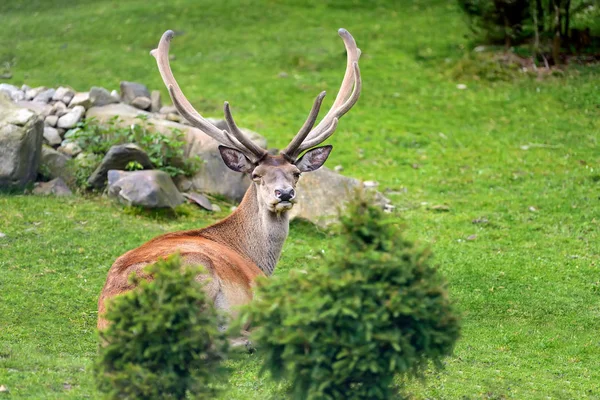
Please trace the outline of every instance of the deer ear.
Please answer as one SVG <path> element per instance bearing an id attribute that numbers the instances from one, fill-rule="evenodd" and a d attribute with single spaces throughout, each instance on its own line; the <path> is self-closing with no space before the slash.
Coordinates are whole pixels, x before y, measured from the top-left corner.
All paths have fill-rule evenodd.
<path id="1" fill-rule="evenodd" d="M 328 157 L 332 149 L 332 145 L 325 145 L 327 146 L 318 147 L 310 150 L 305 153 L 295 164 L 301 172 L 308 172 L 316 170 L 320 168 L 324 164 Z"/>
<path id="2" fill-rule="evenodd" d="M 255 167 L 242 152 L 225 146 L 219 145 L 218 148 L 220 152 L 222 158 L 226 166 L 232 170 L 237 172 L 250 173 Z"/>

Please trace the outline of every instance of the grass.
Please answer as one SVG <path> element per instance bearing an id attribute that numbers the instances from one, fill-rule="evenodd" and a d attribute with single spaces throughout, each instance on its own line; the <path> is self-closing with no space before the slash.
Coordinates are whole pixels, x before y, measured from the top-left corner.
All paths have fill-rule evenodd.
<path id="1" fill-rule="evenodd" d="M 342 165 L 346 175 L 378 181 L 397 207 L 397 216 L 405 221 L 409 237 L 431 247 L 463 317 L 463 335 L 444 371 L 430 374 L 425 382 L 409 381 L 406 385 L 412 399 L 600 399 L 600 280 L 599 215 L 600 156 L 598 151 L 600 68 L 571 69 L 562 77 L 491 82 L 464 77 L 458 82 L 451 73 L 454 64 L 472 47 L 461 15 L 453 2 L 438 1 L 366 2 L 357 1 L 295 2 L 268 1 L 200 2 L 189 0 L 157 1 L 27 1 L 8 0 L 0 3 L 0 62 L 9 62 L 13 76 L 10 83 L 48 86 L 69 85 L 84 91 L 94 84 L 116 89 L 120 80 L 140 81 L 167 94 L 149 52 L 167 28 L 181 33 L 172 43 L 174 73 L 191 101 L 208 116 L 221 117 L 222 100 L 230 100 L 239 124 L 265 134 L 272 146 L 283 147 L 302 123 L 317 92 L 328 89 L 330 105 L 343 71 L 344 52 L 335 32 L 341 25 L 352 32 L 362 50 L 363 94 L 357 106 L 340 123 L 339 131 L 328 141 L 335 146 L 327 166 Z M 218 217 L 190 208 L 178 219 L 154 218 L 129 212 L 100 198 L 51 199 L 22 195 L 0 195 L 0 266 L 0 384 L 10 388 L 1 398 L 98 398 L 89 368 L 96 351 L 96 301 L 110 265 L 117 256 L 160 233 L 207 225 Z M 291 268 L 315 268 L 313 255 L 326 248 L 328 234 L 306 223 L 294 223 L 276 273 L 283 274 Z M 258 399 L 284 397 L 284 388 L 258 376 L 260 354 L 234 362 L 229 391 L 223 398 Z M 435 205 L 446 205 L 449 211 L 438 211 Z"/>

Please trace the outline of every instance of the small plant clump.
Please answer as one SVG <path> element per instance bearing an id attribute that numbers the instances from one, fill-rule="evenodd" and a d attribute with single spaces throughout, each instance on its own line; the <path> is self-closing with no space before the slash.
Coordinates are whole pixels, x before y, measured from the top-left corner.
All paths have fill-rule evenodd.
<path id="1" fill-rule="evenodd" d="M 361 195 L 341 218 L 341 240 L 333 249 L 323 265 L 307 274 L 292 271 L 287 277 L 259 282 L 255 302 L 246 309 L 244 315 L 255 326 L 254 341 L 265 357 L 264 369 L 275 379 L 285 378 L 289 379 L 294 397 L 298 399 L 389 399 L 395 394 L 394 379 L 396 375 L 420 375 L 431 363 L 439 367 L 444 356 L 450 354 L 459 335 L 458 319 L 447 296 L 443 279 L 431 265 L 430 252 L 416 249 L 413 244 L 402 237 L 402 231 L 396 225 L 385 220 L 381 210 L 373 206 Z"/>
<path id="2" fill-rule="evenodd" d="M 145 271 L 153 279 L 148 281 L 133 274 L 130 279 L 138 288 L 114 299 L 108 304 L 108 310 L 105 316 L 111 323 L 100 335 L 103 345 L 94 367 L 99 388 L 109 399 L 158 399 L 213 398 L 217 385 L 217 380 L 224 372 L 221 362 L 225 359 L 228 351 L 228 343 L 224 333 L 219 330 L 219 325 L 223 322 L 195 278 L 201 272 L 200 268 L 182 267 L 177 255 L 147 267 Z"/>
<path id="3" fill-rule="evenodd" d="M 92 118 L 79 123 L 77 127 L 66 133 L 65 138 L 76 143 L 86 154 L 86 158 L 78 157 L 72 161 L 76 177 L 76 185 L 83 188 L 88 188 L 87 179 L 91 174 L 111 147 L 119 144 L 134 143 L 141 147 L 148 155 L 155 168 L 166 172 L 173 177 L 181 175 L 186 176 L 191 176 L 197 171 L 200 161 L 199 157 L 185 157 L 184 152 L 184 133 L 174 128 L 170 135 L 165 135 L 152 129 L 152 123 L 148 122 L 146 116 L 138 115 L 140 122 L 127 127 L 118 127 L 119 120 L 117 116 L 113 117 L 105 124 L 100 124 Z M 142 169 L 141 165 L 136 163 L 127 166 L 126 170 L 135 170 Z"/>

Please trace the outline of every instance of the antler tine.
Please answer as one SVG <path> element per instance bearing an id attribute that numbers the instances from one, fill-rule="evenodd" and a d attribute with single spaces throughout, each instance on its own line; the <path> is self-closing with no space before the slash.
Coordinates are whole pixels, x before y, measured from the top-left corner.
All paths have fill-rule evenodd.
<path id="1" fill-rule="evenodd" d="M 226 100 L 224 106 L 224 111 L 226 122 L 229 128 L 230 133 L 234 135 L 237 140 L 246 148 L 259 160 L 263 158 L 267 153 L 267 151 L 257 145 L 244 134 L 237 126 L 232 116 L 229 104 Z"/>
<path id="2" fill-rule="evenodd" d="M 336 129 L 338 120 L 350 110 L 358 100 L 362 86 L 362 84 L 358 62 L 361 53 L 357 46 L 355 41 L 351 34 L 343 28 L 338 30 L 338 34 L 343 39 L 347 54 L 347 65 L 343 80 L 334 102 L 331 108 L 322 120 L 307 134 L 302 142 L 292 151 L 286 153 L 290 158 L 295 159 L 302 152 L 318 145 L 332 135 Z"/>
<path id="3" fill-rule="evenodd" d="M 310 112 L 305 122 L 300 130 L 297 134 L 288 145 L 281 153 L 285 157 L 290 159 L 294 159 L 298 156 L 297 150 L 302 143 L 306 138 L 310 132 L 314 125 L 318 116 L 322 102 L 327 92 L 323 91 L 316 98 L 314 102 Z"/>
<path id="4" fill-rule="evenodd" d="M 225 145 L 235 147 L 254 162 L 258 155 L 248 148 L 232 139 L 228 132 L 220 129 L 204 118 L 198 113 L 184 95 L 175 79 L 170 67 L 169 58 L 169 45 L 174 35 L 173 30 L 168 30 L 162 35 L 157 49 L 152 50 L 150 54 L 155 57 L 160 74 L 169 92 L 171 98 L 176 108 L 186 120 L 220 143 Z"/>
<path id="5" fill-rule="evenodd" d="M 334 117 L 340 119 L 356 102 L 360 94 L 361 83 L 360 72 L 358 66 L 358 61 L 361 53 L 357 46 L 355 41 L 351 34 L 343 28 L 338 30 L 338 34 L 343 39 L 347 54 L 347 65 L 343 80 L 335 100 L 330 110 L 316 127 L 312 130 L 307 139 L 313 139 L 319 137 L 326 129 L 327 131 Z M 351 89 L 354 85 L 354 90 Z"/>

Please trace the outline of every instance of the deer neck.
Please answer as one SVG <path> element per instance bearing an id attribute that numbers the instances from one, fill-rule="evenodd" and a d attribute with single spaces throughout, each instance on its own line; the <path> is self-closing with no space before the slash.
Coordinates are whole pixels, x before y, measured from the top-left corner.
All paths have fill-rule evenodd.
<path id="1" fill-rule="evenodd" d="M 246 193 L 242 201 L 235 211 L 226 219 L 205 229 L 203 235 L 227 245 L 251 260 L 268 276 L 272 274 L 280 257 L 283 246 L 289 231 L 289 218 L 287 212 L 273 213 L 259 200 L 256 184 L 252 183 Z"/>

